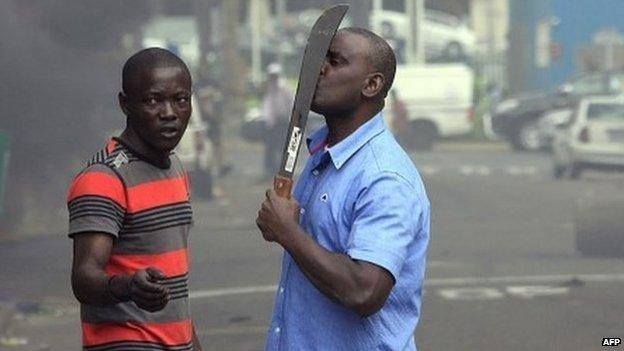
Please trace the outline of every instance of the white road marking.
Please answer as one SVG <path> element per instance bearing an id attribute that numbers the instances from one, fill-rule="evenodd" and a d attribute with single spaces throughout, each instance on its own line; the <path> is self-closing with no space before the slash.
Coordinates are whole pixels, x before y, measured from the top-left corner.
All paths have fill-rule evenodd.
<path id="1" fill-rule="evenodd" d="M 472 287 L 468 288 L 462 288 L 444 289 L 440 289 L 438 292 L 441 297 L 448 300 L 490 300 L 501 299 L 505 297 L 503 293 L 497 289 L 493 288 L 479 287 Z"/>
<path id="2" fill-rule="evenodd" d="M 490 300 L 501 299 L 507 297 L 517 297 L 525 299 L 531 299 L 540 296 L 545 296 L 564 295 L 569 293 L 569 287 L 540 285 L 538 286 L 509 286 L 502 289 L 487 287 L 464 287 L 439 289 L 438 294 L 443 298 L 447 300 Z"/>
<path id="3" fill-rule="evenodd" d="M 506 168 L 506 172 L 510 174 L 511 175 L 533 175 L 537 174 L 537 168 L 533 166 L 510 166 Z"/>
<path id="4" fill-rule="evenodd" d="M 545 283 L 560 284 L 576 279 L 585 282 L 624 282 L 624 274 L 562 274 L 558 275 L 543 275 L 521 276 L 478 277 L 437 278 L 430 278 L 425 281 L 425 287 L 432 287 L 459 286 L 482 285 L 503 283 L 510 284 L 535 283 Z M 195 299 L 225 297 L 230 296 L 260 293 L 275 293 L 277 290 L 277 285 L 263 285 L 259 286 L 253 286 L 230 288 L 202 290 L 197 290 L 190 293 L 190 298 Z"/>
<path id="5" fill-rule="evenodd" d="M 564 295 L 570 292 L 570 287 L 558 286 L 545 286 L 541 285 L 539 286 L 510 286 L 506 287 L 505 291 L 511 295 L 523 298 L 528 299 L 539 296 L 543 296 Z"/>
<path id="6" fill-rule="evenodd" d="M 460 173 L 464 174 L 465 175 L 481 175 L 486 176 L 491 174 L 492 173 L 490 168 L 486 166 L 482 166 L 478 165 L 474 166 L 470 165 L 464 165 L 459 168 Z"/>

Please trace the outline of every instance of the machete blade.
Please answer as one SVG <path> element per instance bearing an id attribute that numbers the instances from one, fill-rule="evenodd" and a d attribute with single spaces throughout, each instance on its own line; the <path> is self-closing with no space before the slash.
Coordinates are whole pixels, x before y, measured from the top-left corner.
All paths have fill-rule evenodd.
<path id="1" fill-rule="evenodd" d="M 348 5 L 336 5 L 324 11 L 312 28 L 308 40 L 302 61 L 299 79 L 289 125 L 288 132 L 281 163 L 274 185 L 279 194 L 288 197 L 290 193 L 290 185 L 286 185 L 288 189 L 283 189 L 284 185 L 277 180 L 281 179 L 292 183 L 292 176 L 295 168 L 299 150 L 304 134 L 307 119 L 319 76 L 332 40 L 340 24 L 348 9 Z M 279 191 L 280 189 L 288 190 L 288 194 Z"/>

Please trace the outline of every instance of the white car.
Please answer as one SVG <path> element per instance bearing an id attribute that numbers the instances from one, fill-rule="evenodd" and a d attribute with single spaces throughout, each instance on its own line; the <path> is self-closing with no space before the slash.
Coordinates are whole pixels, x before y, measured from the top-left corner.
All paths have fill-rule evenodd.
<path id="1" fill-rule="evenodd" d="M 452 15 L 443 12 L 426 9 L 421 26 L 423 34 L 425 56 L 432 59 L 441 57 L 454 59 L 472 55 L 475 51 L 476 37 L 473 31 L 463 21 Z M 374 0 L 370 20 L 372 28 L 375 32 L 382 35 L 389 30 L 393 31 L 396 36 L 404 40 L 409 37 L 409 18 L 405 10 L 405 1 Z"/>
<path id="2" fill-rule="evenodd" d="M 427 59 L 436 59 L 441 58 L 458 59 L 474 54 L 476 43 L 476 37 L 474 33 L 465 22 L 452 15 L 443 12 L 426 9 L 421 26 L 423 33 L 425 55 Z M 370 15 L 370 23 L 373 31 L 393 43 L 388 37 L 392 36 L 402 42 L 402 48 L 392 47 L 396 50 L 406 50 L 407 42 L 406 38 L 410 37 L 409 18 L 406 11 L 406 0 L 373 0 L 373 6 Z M 299 12 L 286 14 L 286 26 L 285 31 L 295 38 L 296 45 L 301 46 L 305 45 L 309 30 L 322 11 L 315 9 L 309 9 Z M 345 27 L 351 26 L 351 19 L 347 16 L 341 25 Z M 396 53 L 402 57 L 406 52 L 400 53 Z"/>
<path id="3" fill-rule="evenodd" d="M 573 179 L 578 178 L 583 170 L 591 168 L 602 168 L 611 169 L 624 168 L 624 97 L 588 97 L 580 100 L 569 123 L 555 133 L 553 144 L 553 174 L 555 178 L 569 177 Z"/>

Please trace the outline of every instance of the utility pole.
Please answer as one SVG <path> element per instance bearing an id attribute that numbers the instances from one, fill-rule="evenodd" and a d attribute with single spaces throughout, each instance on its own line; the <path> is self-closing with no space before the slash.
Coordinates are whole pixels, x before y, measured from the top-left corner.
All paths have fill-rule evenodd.
<path id="1" fill-rule="evenodd" d="M 222 78 L 224 101 L 225 99 L 225 115 L 242 115 L 240 109 L 244 107 L 241 101 L 245 86 L 245 78 L 248 72 L 239 53 L 238 46 L 238 30 L 240 26 L 240 20 L 241 0 L 224 0 L 221 2 L 222 10 L 223 26 L 221 26 L 221 50 L 222 54 L 221 59 L 221 63 L 223 74 Z"/>
<path id="2" fill-rule="evenodd" d="M 414 64 L 421 64 L 425 62 L 424 47 L 421 25 L 424 15 L 424 0 L 406 0 L 406 9 L 408 13 L 409 27 L 409 34 L 407 40 L 407 62 Z"/>
<path id="3" fill-rule="evenodd" d="M 212 0 L 194 0 L 193 3 L 196 22 L 199 38 L 199 53 L 200 51 L 199 64 L 200 70 L 207 69 L 208 65 L 208 54 L 213 51 L 212 32 Z"/>
<path id="4" fill-rule="evenodd" d="M 260 21 L 261 11 L 261 0 L 250 0 L 249 9 L 249 13 L 251 45 L 252 82 L 256 85 L 259 85 L 261 80 L 261 33 L 262 29 Z"/>
<path id="5" fill-rule="evenodd" d="M 286 0 L 276 0 L 276 14 L 278 26 L 276 29 L 277 34 L 280 39 L 284 37 L 284 30 L 286 7 Z M 284 58 L 283 45 L 280 43 L 278 47 L 277 56 L 277 61 L 283 68 L 284 64 Z"/>

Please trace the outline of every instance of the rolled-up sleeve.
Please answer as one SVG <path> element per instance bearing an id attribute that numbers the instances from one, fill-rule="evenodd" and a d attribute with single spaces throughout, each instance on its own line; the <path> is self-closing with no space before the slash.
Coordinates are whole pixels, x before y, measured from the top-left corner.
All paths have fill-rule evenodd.
<path id="1" fill-rule="evenodd" d="M 347 253 L 352 259 L 366 261 L 382 267 L 391 273 L 395 280 L 398 278 L 410 246 L 420 231 L 421 219 L 425 217 L 428 206 L 422 202 L 417 190 L 405 179 L 396 173 L 382 173 L 367 182 L 369 184 L 359 192 L 354 207 L 354 220 L 351 228 Z"/>

